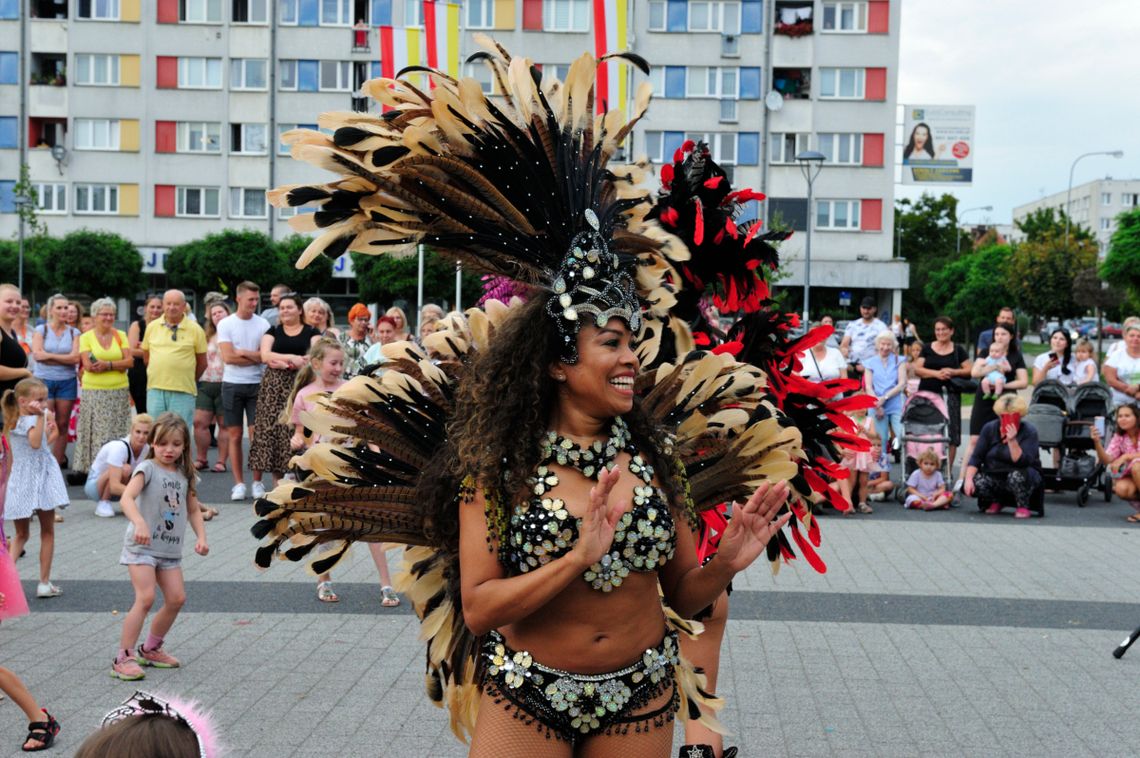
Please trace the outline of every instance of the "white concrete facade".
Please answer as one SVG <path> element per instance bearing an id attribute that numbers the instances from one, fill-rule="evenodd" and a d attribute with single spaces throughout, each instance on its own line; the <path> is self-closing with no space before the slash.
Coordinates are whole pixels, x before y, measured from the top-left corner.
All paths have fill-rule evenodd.
<path id="1" fill-rule="evenodd" d="M 220 20 L 210 23 L 158 23 L 164 8 L 186 8 L 199 3 L 144 2 L 120 0 L 123 10 L 134 6 L 138 21 L 80 19 L 79 2 L 70 0 L 66 19 L 27 18 L 26 45 L 20 46 L 17 20 L 0 18 L 0 51 L 24 51 L 29 68 L 43 63 L 43 56 L 62 56 L 68 76 L 65 86 L 25 83 L 30 129 L 62 123 L 66 161 L 58 166 L 49 148 L 32 146 L 26 153 L 32 179 L 66 201 L 40 211 L 52 235 L 87 227 L 117 231 L 152 253 L 223 228 L 257 228 L 282 238 L 290 229 L 273 209 L 243 207 L 270 185 L 322 179 L 322 174 L 272 149 L 280 130 L 298 124 L 313 124 L 321 111 L 353 109 L 352 88 L 372 74 L 379 51 L 374 27 L 369 28 L 367 49 L 357 49 L 350 24 L 303 26 L 281 24 L 279 0 L 225 0 Z M 715 157 L 733 169 L 733 184 L 765 191 L 777 207 L 820 221 L 819 206 L 807 214 L 805 178 L 796 164 L 774 161 L 771 134 L 799 133 L 807 136 L 797 149 L 823 149 L 821 135 L 882 135 L 881 160 L 825 166 L 815 184 L 815 199 L 845 203 L 828 211 L 845 229 L 814 227 L 812 242 L 813 285 L 878 290 L 886 306 L 886 292 L 908 286 L 908 264 L 892 258 L 894 215 L 894 139 L 901 2 L 881 0 L 779 2 L 751 0 L 706 3 L 630 0 L 629 48 L 655 65 L 654 83 L 683 69 L 691 83 L 680 96 L 664 87 L 632 139 L 630 155 L 670 160 L 676 136 L 712 136 Z M 546 66 L 564 66 L 595 44 L 591 30 L 558 32 L 534 28 L 533 0 L 479 0 L 494 5 L 494 36 L 511 50 Z M 312 92 L 285 91 L 287 60 L 342 61 L 349 78 Z M 210 59 L 211 63 L 181 64 L 221 69 L 211 88 L 172 87 L 160 85 L 163 56 L 181 60 Z M 808 99 L 785 98 L 779 111 L 767 111 L 762 98 L 773 89 L 776 70 L 806 69 L 811 86 Z M 80 56 L 119 56 L 118 87 L 80 83 Z M 79 186 L 118 186 L 117 211 L 86 214 L 80 204 Z M 782 245 L 786 285 L 802 285 L 804 231 Z M 814 30 L 796 38 L 774 33 L 782 13 L 810 6 Z M 230 73 L 235 60 L 273 61 L 255 88 L 238 88 Z M 119 119 L 118 149 L 83 149 L 88 131 Z M 824 76 L 832 76 L 839 95 L 840 77 L 857 76 L 859 91 L 850 97 L 823 98 Z M 0 117 L 16 116 L 19 90 L 16 84 L 0 84 Z M 0 183 L 18 177 L 18 150 L 0 148 Z M 265 7 L 266 23 L 232 22 L 236 6 Z M 387 0 L 340 3 L 373 25 L 372 12 Z M 14 236 L 16 215 L 0 212 L 0 236 Z M 161 122 L 176 122 L 177 140 L 164 149 Z M 403 25 L 407 2 L 391 1 L 391 23 Z M 710 73 L 721 92 L 691 93 Z M 463 34 L 463 57 L 476 50 L 472 29 Z M 825 13 L 839 27 L 845 18 L 857 28 L 824 30 Z M 868 34 L 867 16 L 877 15 L 881 29 Z M 247 190 L 231 209 L 230 192 Z M 682 11 L 689 27 L 676 28 Z M 882 71 L 873 85 L 869 69 Z M 556 3 L 581 3 L 586 0 L 547 0 Z M 87 189 L 82 201 L 97 202 Z M 246 149 L 238 151 L 234 129 Z"/>
<path id="2" fill-rule="evenodd" d="M 1083 226 L 1092 232 L 1098 242 L 1102 257 L 1106 251 L 1112 235 L 1116 230 L 1116 218 L 1120 213 L 1130 211 L 1140 206 L 1140 179 L 1121 180 L 1106 178 L 1091 181 L 1072 187 L 1068 213 L 1072 224 Z M 1064 210 L 1069 192 L 1065 190 L 1051 194 L 1038 200 L 1017 206 L 1012 210 L 1015 224 L 1038 210 L 1051 208 L 1058 212 Z M 1012 238 L 1015 242 L 1025 238 L 1015 227 Z"/>

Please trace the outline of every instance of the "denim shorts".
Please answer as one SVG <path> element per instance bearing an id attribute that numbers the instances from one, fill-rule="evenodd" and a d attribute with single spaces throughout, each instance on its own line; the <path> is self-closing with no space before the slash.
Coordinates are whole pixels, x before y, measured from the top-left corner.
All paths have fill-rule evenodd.
<path id="1" fill-rule="evenodd" d="M 89 476 L 84 483 L 84 493 L 89 500 L 99 501 L 98 490 L 98 478 Z M 118 502 L 121 498 L 116 495 L 109 495 L 107 499 L 111 502 Z"/>
<path id="2" fill-rule="evenodd" d="M 158 570 L 164 570 L 177 569 L 181 568 L 182 560 L 181 558 L 174 559 L 157 557 L 146 554 L 140 554 L 129 551 L 125 546 L 121 553 L 119 563 L 121 565 L 143 565 L 150 566 Z"/>
<path id="3" fill-rule="evenodd" d="M 41 379 L 47 388 L 47 398 L 50 400 L 75 400 L 77 396 L 78 385 L 76 377 L 63 380 Z"/>

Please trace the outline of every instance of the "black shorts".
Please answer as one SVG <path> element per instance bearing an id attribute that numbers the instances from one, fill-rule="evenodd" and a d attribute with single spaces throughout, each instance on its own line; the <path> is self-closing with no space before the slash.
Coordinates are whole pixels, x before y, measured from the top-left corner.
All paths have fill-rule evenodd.
<path id="1" fill-rule="evenodd" d="M 221 390 L 225 426 L 242 428 L 243 422 L 248 426 L 254 426 L 256 415 L 257 396 L 260 384 L 243 384 L 223 382 Z"/>

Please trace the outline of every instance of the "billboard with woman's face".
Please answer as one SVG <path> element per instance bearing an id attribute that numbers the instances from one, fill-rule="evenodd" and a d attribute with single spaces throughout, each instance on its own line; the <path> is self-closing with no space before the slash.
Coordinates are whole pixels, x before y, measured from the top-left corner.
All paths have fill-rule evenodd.
<path id="1" fill-rule="evenodd" d="M 974 106 L 921 106 L 904 106 L 904 137 L 902 161 L 902 184 L 924 184 L 945 183 L 968 185 L 972 182 Z"/>

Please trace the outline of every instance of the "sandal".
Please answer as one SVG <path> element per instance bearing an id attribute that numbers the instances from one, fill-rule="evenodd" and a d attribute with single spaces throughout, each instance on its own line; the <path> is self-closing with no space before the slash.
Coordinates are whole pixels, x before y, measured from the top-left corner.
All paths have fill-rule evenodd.
<path id="1" fill-rule="evenodd" d="M 37 722 L 29 722 L 28 727 L 28 734 L 21 748 L 24 752 L 36 752 L 45 750 L 51 747 L 60 730 L 60 725 L 47 711 L 43 710 L 46 720 Z M 28 742 L 34 740 L 40 742 L 40 746 L 28 747 Z"/>
<path id="2" fill-rule="evenodd" d="M 1140 524 L 1140 513 L 1137 513 L 1130 516 L 1125 519 L 1129 523 Z"/>
<path id="3" fill-rule="evenodd" d="M 220 462 L 215 463 L 211 470 L 212 472 L 217 473 L 224 473 L 227 471 L 227 467 L 224 462 L 218 461 Z"/>
<path id="4" fill-rule="evenodd" d="M 400 599 L 393 588 L 390 586 L 384 586 L 381 588 L 382 598 L 381 605 L 384 607 L 395 607 L 400 605 Z"/>
<path id="5" fill-rule="evenodd" d="M 204 471 L 209 465 L 207 461 L 198 460 L 194 462 L 194 468 L 198 471 Z"/>
<path id="6" fill-rule="evenodd" d="M 203 521 L 211 521 L 214 517 L 219 515 L 219 510 L 215 508 L 211 507 L 203 507 L 202 509 Z"/>
<path id="7" fill-rule="evenodd" d="M 331 580 L 318 583 L 317 588 L 317 597 L 321 602 L 332 603 L 338 602 L 339 598 L 333 590 Z"/>
<path id="8" fill-rule="evenodd" d="M 869 504 L 865 503 L 859 503 L 858 508 L 858 512 L 861 514 L 873 514 L 873 508 Z"/>

